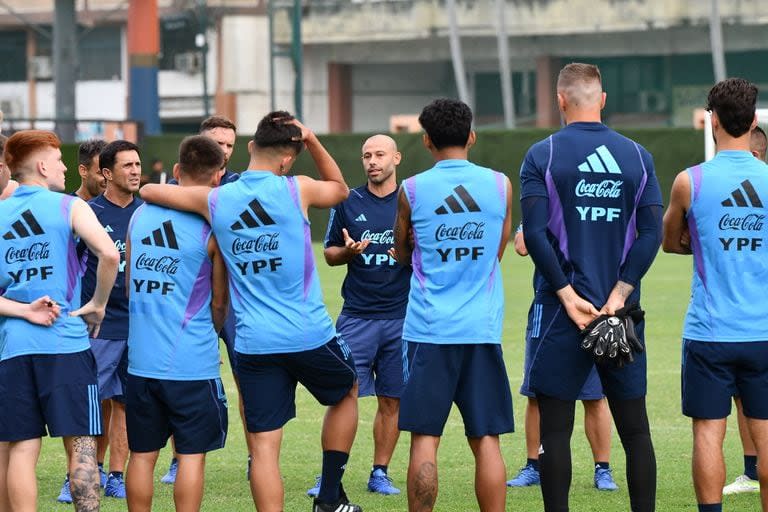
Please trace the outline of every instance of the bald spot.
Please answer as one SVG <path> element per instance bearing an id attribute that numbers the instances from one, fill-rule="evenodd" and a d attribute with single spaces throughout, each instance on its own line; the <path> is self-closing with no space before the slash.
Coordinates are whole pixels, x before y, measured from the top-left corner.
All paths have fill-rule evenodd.
<path id="1" fill-rule="evenodd" d="M 397 146 L 394 139 L 387 135 L 381 134 L 377 134 L 368 138 L 363 145 L 362 152 L 365 153 L 368 151 L 372 152 L 376 149 L 383 149 L 388 152 L 397 152 Z"/>
<path id="2" fill-rule="evenodd" d="M 601 104 L 602 98 L 602 88 L 599 80 L 595 79 L 584 80 L 582 79 L 576 79 L 571 81 L 563 80 L 558 80 L 557 91 L 563 95 L 568 103 L 573 106 L 579 108 L 586 108 Z"/>

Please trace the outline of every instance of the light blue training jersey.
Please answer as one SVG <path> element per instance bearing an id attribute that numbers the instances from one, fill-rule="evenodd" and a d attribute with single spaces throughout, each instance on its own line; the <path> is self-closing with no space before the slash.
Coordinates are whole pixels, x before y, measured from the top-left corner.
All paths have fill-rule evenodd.
<path id="1" fill-rule="evenodd" d="M 410 205 L 415 245 L 412 256 L 413 271 L 403 335 L 406 341 L 445 344 L 501 343 L 504 297 L 498 255 L 507 206 L 505 175 L 463 160 L 445 160 L 437 163 L 433 168 L 405 180 L 402 185 Z"/>
<path id="2" fill-rule="evenodd" d="M 746 151 L 720 151 L 712 160 L 688 169 L 691 186 L 691 206 L 687 214 L 694 264 L 692 283 L 692 294 L 684 324 L 683 337 L 690 340 L 720 342 L 768 341 L 768 306 L 765 289 L 768 278 L 768 225 L 766 206 L 768 199 L 768 166 Z"/>
<path id="3" fill-rule="evenodd" d="M 294 177 L 278 176 L 268 171 L 247 170 L 236 182 L 212 190 L 208 200 L 212 227 L 227 265 L 230 278 L 231 302 L 236 318 L 235 351 L 246 354 L 288 353 L 311 350 L 325 344 L 336 335 L 332 321 L 324 305 L 311 242 L 309 222 L 302 212 L 298 180 Z"/>
<path id="4" fill-rule="evenodd" d="M 128 230 L 131 251 L 129 264 L 130 274 L 128 360 L 130 374 L 142 377 L 166 380 L 206 380 L 220 377 L 219 338 L 214 328 L 211 311 L 212 283 L 212 265 L 207 249 L 212 229 L 201 216 L 143 203 L 133 214 Z"/>
<path id="5" fill-rule="evenodd" d="M 46 294 L 61 306 L 61 314 L 52 327 L 35 325 L 18 318 L 3 318 L 0 322 L 0 360 L 31 354 L 65 354 L 83 351 L 90 347 L 85 322 L 79 317 L 71 317 L 68 313 L 80 307 L 80 281 L 83 272 L 76 253 L 76 242 L 71 225 L 71 212 L 73 203 L 81 200 L 75 197 L 54 192 L 39 186 L 21 186 L 7 199 L 0 202 L 0 287 L 5 298 L 28 303 Z"/>

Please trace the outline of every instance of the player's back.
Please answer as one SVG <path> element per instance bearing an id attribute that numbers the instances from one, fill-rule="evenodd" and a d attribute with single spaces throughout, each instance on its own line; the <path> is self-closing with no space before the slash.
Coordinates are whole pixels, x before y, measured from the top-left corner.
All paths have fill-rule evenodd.
<path id="1" fill-rule="evenodd" d="M 0 325 L 0 360 L 27 354 L 58 354 L 78 352 L 89 348 L 86 327 L 81 318 L 68 316 L 70 312 L 80 307 L 80 283 L 81 271 L 71 226 L 71 209 L 76 198 L 35 186 L 20 186 L 9 199 L 0 202 L 0 218 L 3 219 L 0 237 L 0 247 L 3 257 L 0 261 L 0 285 L 6 298 L 21 302 L 30 302 L 46 294 L 61 306 L 61 314 L 52 327 L 37 326 L 18 318 L 5 318 Z"/>
<path id="2" fill-rule="evenodd" d="M 768 166 L 746 151 L 720 151 L 713 159 L 688 170 L 691 186 L 691 204 L 687 219 L 691 236 L 691 246 L 694 257 L 694 270 L 691 299 L 684 327 L 684 338 L 701 341 L 768 341 L 768 325 L 765 321 L 768 310 L 765 300 L 765 284 L 768 280 L 767 238 L 768 234 L 765 205 L 768 200 Z"/>
<path id="3" fill-rule="evenodd" d="M 558 255 L 562 268 L 577 292 L 594 304 L 602 306 L 615 285 L 627 255 L 637 235 L 636 212 L 640 206 L 661 205 L 661 197 L 650 154 L 635 142 L 617 133 L 601 123 L 573 123 L 530 148 L 521 171 L 521 197 L 523 201 L 532 196 L 548 197 L 549 204 L 549 224 L 550 240 Z M 539 289 L 540 299 L 556 301 L 554 292 L 547 283 Z M 629 300 L 634 302 L 639 296 L 639 286 Z"/>
<path id="4" fill-rule="evenodd" d="M 241 174 L 240 180 L 213 190 L 209 196 L 209 207 L 213 229 L 230 273 L 231 291 L 231 303 L 236 315 L 236 350 L 241 353 L 254 354 L 296 352 L 314 349 L 328 342 L 335 334 L 332 322 L 324 306 L 312 248 L 309 223 L 302 212 L 298 179 L 294 177 L 277 176 L 270 172 L 249 170 Z"/>
<path id="5" fill-rule="evenodd" d="M 506 211 L 506 183 L 503 175 L 463 160 L 445 160 L 439 162 L 431 169 L 405 180 L 403 184 L 410 205 L 415 245 L 412 257 L 413 271 L 403 337 L 409 341 L 432 343 L 500 343 L 504 302 L 503 290 L 498 260 L 498 254 Z"/>
<path id="6" fill-rule="evenodd" d="M 131 246 L 130 283 L 129 373 L 143 377 L 172 380 L 197 380 L 219 378 L 218 336 L 214 329 L 211 311 L 212 283 L 212 265 L 207 249 L 211 232 L 210 226 L 200 216 L 152 205 L 144 204 L 137 209 L 132 218 L 128 233 Z"/>

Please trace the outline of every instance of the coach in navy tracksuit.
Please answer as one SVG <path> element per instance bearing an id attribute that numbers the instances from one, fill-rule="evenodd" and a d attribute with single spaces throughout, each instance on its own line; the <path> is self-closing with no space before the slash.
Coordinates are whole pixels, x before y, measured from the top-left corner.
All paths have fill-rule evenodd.
<path id="1" fill-rule="evenodd" d="M 399 401 L 403 387 L 402 332 L 409 290 L 410 267 L 399 266 L 393 257 L 393 230 L 397 201 L 396 167 L 402 159 L 394 140 L 387 135 L 375 135 L 366 140 L 362 148 L 362 161 L 367 177 L 367 184 L 350 191 L 349 198 L 331 210 L 329 224 L 324 243 L 324 256 L 329 265 L 347 265 L 347 273 L 342 288 L 344 304 L 336 325 L 338 331 L 352 349 L 359 380 L 359 397 L 377 395 L 378 407 L 373 427 L 374 441 L 373 465 L 368 483 L 369 491 L 387 495 L 400 493 L 388 477 L 388 467 L 399 436 L 398 423 Z M 320 489 L 317 485 L 307 493 L 313 495 Z"/>

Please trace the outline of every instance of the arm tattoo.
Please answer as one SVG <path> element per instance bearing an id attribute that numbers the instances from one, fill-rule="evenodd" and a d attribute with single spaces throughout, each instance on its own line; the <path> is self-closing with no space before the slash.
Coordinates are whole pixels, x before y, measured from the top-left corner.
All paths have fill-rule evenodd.
<path id="1" fill-rule="evenodd" d="M 618 281 L 615 287 L 616 292 L 625 300 L 630 296 L 634 289 L 634 286 L 631 285 L 622 281 Z"/>
<path id="2" fill-rule="evenodd" d="M 95 436 L 79 436 L 72 439 L 72 451 L 70 463 L 70 488 L 76 511 L 81 512 L 91 512 L 98 511 L 100 498 L 99 485 L 100 480 L 96 457 L 97 448 Z"/>

